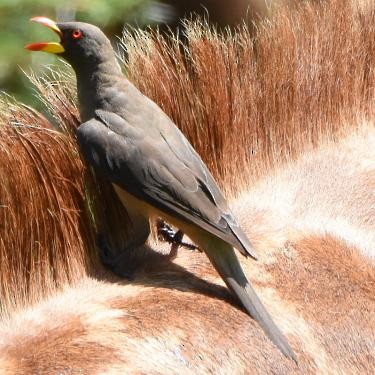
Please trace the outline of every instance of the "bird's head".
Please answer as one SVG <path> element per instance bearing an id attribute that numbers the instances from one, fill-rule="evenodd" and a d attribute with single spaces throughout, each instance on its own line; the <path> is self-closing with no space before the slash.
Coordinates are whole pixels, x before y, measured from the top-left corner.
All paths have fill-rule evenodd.
<path id="1" fill-rule="evenodd" d="M 24 47 L 32 51 L 43 51 L 59 55 L 68 61 L 73 67 L 90 65 L 100 63 L 102 58 L 103 59 L 113 55 L 113 51 L 110 42 L 103 32 L 97 27 L 90 24 L 79 22 L 65 22 L 57 23 L 45 17 L 35 17 L 30 20 L 39 23 L 53 30 L 60 38 L 60 42 L 42 42 L 29 44 Z"/>

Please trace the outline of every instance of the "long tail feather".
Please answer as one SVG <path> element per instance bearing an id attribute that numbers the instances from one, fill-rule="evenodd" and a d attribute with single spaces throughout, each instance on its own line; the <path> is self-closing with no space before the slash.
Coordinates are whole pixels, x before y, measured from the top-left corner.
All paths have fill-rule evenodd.
<path id="1" fill-rule="evenodd" d="M 241 227 L 237 226 L 234 226 L 229 224 L 231 231 L 238 241 L 240 246 L 239 245 L 238 249 L 243 255 L 251 257 L 257 261 L 258 257 L 254 248 L 247 236 L 243 231 Z"/>
<path id="2" fill-rule="evenodd" d="M 227 285 L 240 301 L 250 316 L 258 322 L 268 336 L 284 355 L 292 359 L 297 363 L 297 357 L 288 343 L 285 337 L 276 325 L 257 295 L 247 279 L 237 258 L 232 246 L 219 239 L 214 238 L 206 243 L 204 249 L 207 255 L 214 266 Z"/>

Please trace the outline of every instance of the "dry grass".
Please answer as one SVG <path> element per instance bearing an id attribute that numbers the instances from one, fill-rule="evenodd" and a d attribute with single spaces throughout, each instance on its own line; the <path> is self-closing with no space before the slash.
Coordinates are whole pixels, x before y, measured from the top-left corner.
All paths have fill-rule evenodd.
<path id="1" fill-rule="evenodd" d="M 61 70 L 49 69 L 47 75 L 37 78 L 31 75 L 30 79 L 39 90 L 40 99 L 44 102 L 53 120 L 62 131 L 57 130 L 42 114 L 5 96 L 0 100 L 0 171 L 2 182 L 0 186 L 0 257 L 3 270 L 0 276 L 0 292 L 1 304 L 0 315 L 38 300 L 64 283 L 74 281 L 85 275 L 97 272 L 100 267 L 97 261 L 95 243 L 97 232 L 108 233 L 114 245 L 120 245 L 126 236 L 126 213 L 119 203 L 110 186 L 97 179 L 88 172 L 82 162 L 76 145 L 74 131 L 79 124 L 78 114 L 75 103 L 74 87 L 71 74 Z"/>
<path id="2" fill-rule="evenodd" d="M 84 169 L 72 139 L 54 130 L 46 119 L 29 108 L 3 100 L 1 105 L 0 148 L 0 171 L 1 176 L 0 193 L 0 260 L 1 264 L 0 283 L 1 309 L 6 310 L 13 306 L 35 299 L 55 286 L 71 280 L 89 271 L 94 258 L 94 251 L 92 221 L 86 208 L 83 178 Z"/>
<path id="3" fill-rule="evenodd" d="M 373 7 L 362 11 L 348 1 L 333 1 L 320 4 L 305 2 L 295 10 L 281 9 L 271 20 L 260 25 L 255 39 L 251 39 L 245 27 L 233 34 L 220 35 L 200 24 L 188 24 L 187 29 L 188 46 L 182 47 L 176 40 L 168 41 L 160 36 L 139 32 L 134 36 L 126 35 L 124 41 L 128 55 L 126 66 L 130 78 L 144 93 L 152 98 L 171 116 L 193 143 L 223 187 L 231 193 L 240 191 L 274 167 L 327 139 L 335 139 L 359 122 L 374 116 L 375 48 L 375 11 Z M 107 184 L 94 178 L 85 171 L 75 145 L 74 130 L 79 123 L 75 101 L 75 87 L 69 74 L 51 69 L 47 77 L 33 79 L 48 110 L 64 133 L 57 132 L 46 118 L 31 109 L 4 99 L 1 104 L 0 149 L 0 257 L 2 270 L 0 278 L 0 295 L 3 311 L 10 311 L 12 306 L 33 301 L 66 281 L 74 280 L 89 272 L 96 261 L 94 247 L 95 231 L 103 232 L 111 236 L 114 244 L 121 245 L 125 232 L 126 214 Z"/>
<path id="4" fill-rule="evenodd" d="M 160 36 L 152 36 L 139 32 L 136 36 L 124 35 L 124 47 L 129 55 L 127 66 L 131 80 L 148 96 L 155 100 L 175 121 L 189 138 L 215 175 L 226 187 L 233 186 L 238 190 L 239 175 L 244 177 L 245 185 L 249 183 L 249 177 L 257 178 L 274 165 L 298 154 L 326 138 L 334 138 L 341 132 L 345 132 L 345 128 L 374 115 L 375 49 L 375 11 L 373 7 L 363 12 L 349 1 L 335 1 L 319 3 L 302 2 L 296 9 L 280 8 L 271 21 L 265 21 L 259 26 L 256 38 L 251 40 L 248 30 L 244 28 L 235 34 L 219 35 L 201 24 L 187 24 L 188 45 L 184 49 L 176 42 L 168 43 Z"/>
<path id="5" fill-rule="evenodd" d="M 232 206 L 261 256 L 260 262 L 242 261 L 262 300 L 299 355 L 299 368 L 284 358 L 265 336 L 258 326 L 234 305 L 226 289 L 213 283 L 221 283 L 204 254 L 182 249 L 174 262 L 169 262 L 154 252 L 143 251 L 145 264 L 133 283 L 100 281 L 84 277 L 101 271 L 95 253 L 95 234 L 104 231 L 118 247 L 126 235 L 126 215 L 109 185 L 93 177 L 81 162 L 74 138 L 74 130 L 79 123 L 73 78 L 69 73 L 51 68 L 45 77 L 31 77 L 59 131 L 42 115 L 3 96 L 0 103 L 0 337 L 0 372 L 5 374 L 66 372 L 157 373 L 293 373 L 373 373 L 375 368 L 374 347 L 374 266 L 363 254 L 374 249 L 374 161 L 372 147 L 375 89 L 375 5 L 357 7 L 346 1 L 333 0 L 320 3 L 304 2 L 295 9 L 282 8 L 258 28 L 255 40 L 244 27 L 234 34 L 220 35 L 200 24 L 188 24 L 187 29 L 187 46 L 183 47 L 176 41 L 140 32 L 124 38 L 128 56 L 126 67 L 131 80 L 158 103 L 176 122 L 190 139 L 228 193 L 244 193 Z M 52 298 L 44 298 L 63 283 L 72 284 L 79 279 L 78 285 L 68 286 Z M 45 301 L 15 314 L 14 309 L 27 306 L 40 300 Z M 357 132 L 357 127 L 367 119 L 369 124 Z"/>

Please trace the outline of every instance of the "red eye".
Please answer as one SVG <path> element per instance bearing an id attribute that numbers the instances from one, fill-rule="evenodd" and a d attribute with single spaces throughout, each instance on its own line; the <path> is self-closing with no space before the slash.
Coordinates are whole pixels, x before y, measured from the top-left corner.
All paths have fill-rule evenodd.
<path id="1" fill-rule="evenodd" d="M 72 37 L 73 39 L 77 39 L 81 38 L 82 34 L 82 31 L 78 29 L 76 31 L 75 29 L 72 33 Z"/>

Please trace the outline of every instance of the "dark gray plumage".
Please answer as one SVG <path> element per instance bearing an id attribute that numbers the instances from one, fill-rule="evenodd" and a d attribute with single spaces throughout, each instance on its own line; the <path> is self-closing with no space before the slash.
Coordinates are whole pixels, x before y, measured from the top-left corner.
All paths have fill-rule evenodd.
<path id="1" fill-rule="evenodd" d="M 286 356 L 296 359 L 295 355 L 287 342 L 258 298 L 244 274 L 235 254 L 232 246 L 236 247 L 244 255 L 256 256 L 248 238 L 236 222 L 224 198 L 212 176 L 198 155 L 184 136 L 171 120 L 156 104 L 139 92 L 122 74 L 109 41 L 97 27 L 83 23 L 74 22 L 56 24 L 61 33 L 61 44 L 64 50 L 61 55 L 70 63 L 76 72 L 78 93 L 82 123 L 77 131 L 77 138 L 84 157 L 94 170 L 113 184 L 133 220 L 135 236 L 131 246 L 137 246 L 145 241 L 149 233 L 148 218 L 151 208 L 182 229 L 205 251 L 210 260 L 231 290 L 239 299 L 249 314 L 257 320 L 268 335 Z M 80 34 L 79 39 L 73 36 Z"/>

